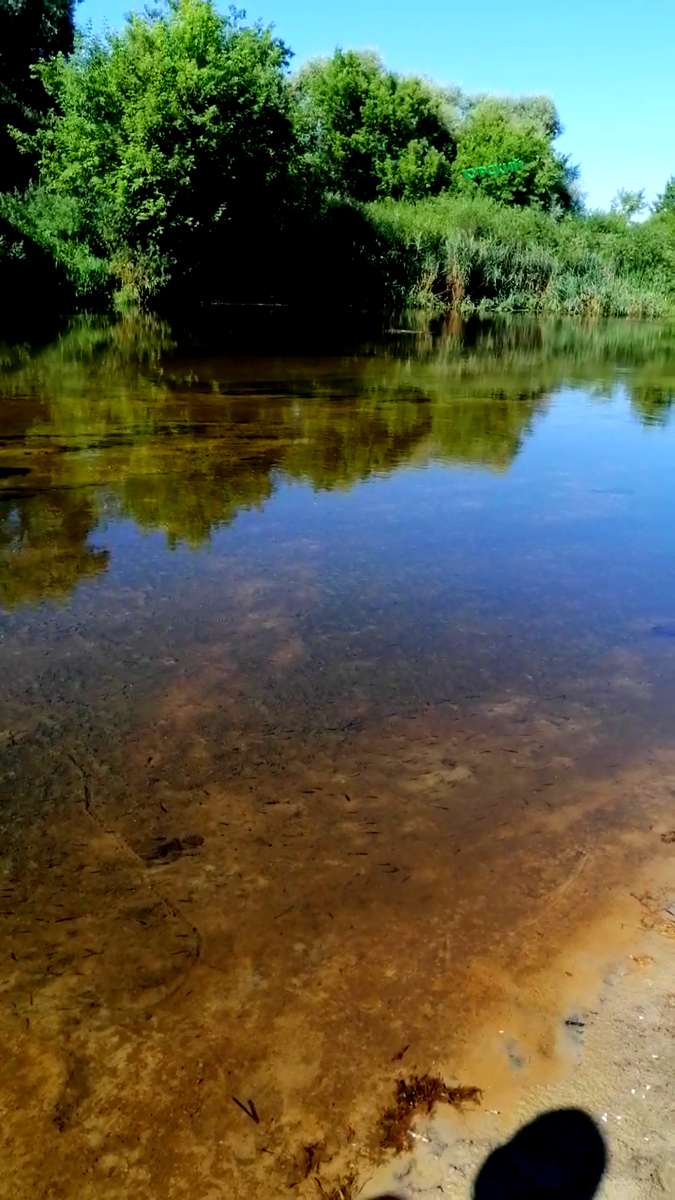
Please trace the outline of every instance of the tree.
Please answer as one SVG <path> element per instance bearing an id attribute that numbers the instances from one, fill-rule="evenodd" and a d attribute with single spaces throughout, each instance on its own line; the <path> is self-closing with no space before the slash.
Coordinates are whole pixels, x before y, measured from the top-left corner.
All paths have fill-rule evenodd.
<path id="1" fill-rule="evenodd" d="M 535 204 L 546 210 L 563 212 L 578 211 L 582 205 L 575 187 L 580 168 L 571 166 L 567 158 L 552 149 L 551 141 L 563 131 L 554 104 L 546 97 L 517 100 L 502 100 L 480 97 L 469 107 L 457 136 L 457 155 L 453 169 L 453 182 L 459 191 L 474 195 L 478 189 L 507 204 L 524 206 Z M 461 174 L 464 169 L 503 163 L 519 158 L 524 165 L 520 171 L 493 174 L 467 179 Z"/>
<path id="2" fill-rule="evenodd" d="M 659 213 L 666 212 L 675 214 L 675 174 L 667 182 L 663 193 L 659 194 L 651 207 L 653 213 Z"/>
<path id="3" fill-rule="evenodd" d="M 315 60 L 302 69 L 293 81 L 296 104 L 296 126 L 306 161 L 311 164 L 327 190 L 358 201 L 371 201 L 381 197 L 416 199 L 442 190 L 450 181 L 450 167 L 455 154 L 454 138 L 448 124 L 448 96 L 416 77 L 402 77 L 386 70 L 376 53 L 336 50 L 332 58 Z"/>
<path id="4" fill-rule="evenodd" d="M 48 60 L 58 53 L 68 54 L 72 51 L 74 36 L 74 7 L 76 0 L 0 0 L 0 192 L 15 187 L 24 187 L 30 178 L 33 165 L 30 158 L 21 155 L 7 127 L 12 126 L 26 132 L 34 130 L 39 119 L 49 106 L 49 99 L 39 78 L 31 69 L 40 60 Z"/>
<path id="5" fill-rule="evenodd" d="M 645 188 L 638 191 L 633 191 L 625 189 L 619 189 L 616 194 L 611 203 L 611 211 L 630 220 L 644 210 L 647 206 L 645 199 Z"/>
<path id="6" fill-rule="evenodd" d="M 537 127 L 541 135 L 549 141 L 555 141 L 563 132 L 563 127 L 553 99 L 545 95 L 518 98 L 504 97 L 497 100 L 487 93 L 468 98 L 464 111 L 465 117 L 478 108 L 482 108 L 486 104 L 496 104 L 507 119 L 512 122 L 527 122 Z"/>
<path id="7" fill-rule="evenodd" d="M 128 17 L 122 33 L 109 32 L 104 40 L 78 34 L 73 54 L 67 59 L 61 54 L 38 71 L 56 109 L 36 135 L 18 140 L 39 154 L 39 182 L 8 214 L 16 227 L 49 248 L 57 260 L 64 262 L 81 291 L 100 290 L 106 279 L 117 288 L 119 301 L 152 296 L 169 285 L 195 280 L 195 288 L 218 281 L 222 292 L 234 280 L 257 283 L 264 268 L 274 276 L 274 261 L 266 238 L 270 224 L 279 230 L 294 199 L 296 154 L 291 117 L 291 97 L 285 73 L 291 51 L 266 28 L 241 26 L 245 14 L 232 9 L 226 17 L 217 13 L 211 0 L 170 0 L 166 8 Z"/>

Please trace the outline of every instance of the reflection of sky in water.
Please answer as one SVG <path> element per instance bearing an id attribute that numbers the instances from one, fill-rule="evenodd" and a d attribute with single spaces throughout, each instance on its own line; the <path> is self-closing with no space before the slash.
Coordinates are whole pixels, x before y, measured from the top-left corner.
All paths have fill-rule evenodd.
<path id="1" fill-rule="evenodd" d="M 516 361 L 472 350 L 461 360 L 366 356 L 328 359 L 205 359 L 167 359 L 167 374 L 135 374 L 123 354 L 89 377 L 66 353 L 27 364 L 27 391 L 43 369 L 39 404 L 11 399 L 8 453 L 23 445 L 31 476 L 9 477 L 4 556 L 0 561 L 10 605 L 4 627 L 53 647 L 73 626 L 90 634 L 89 656 L 79 667 L 88 687 L 96 689 L 95 657 L 115 652 L 119 672 L 153 694 L 155 671 L 169 644 L 186 672 L 196 646 L 226 648 L 254 694 L 281 710 L 297 705 L 318 720 L 325 707 L 377 699 L 391 708 L 472 694 L 496 695 L 530 677 L 551 688 L 581 677 L 611 651 L 635 649 L 652 680 L 670 647 L 652 633 L 675 618 L 672 595 L 674 531 L 666 510 L 675 433 L 671 425 L 644 423 L 668 414 L 668 389 L 637 385 L 629 371 L 592 376 L 572 388 L 544 377 L 577 362 L 567 347 L 551 368 L 543 358 L 528 360 L 528 340 Z M 27 534 L 21 541 L 14 504 L 22 505 Z"/>
<path id="2" fill-rule="evenodd" d="M 666 508 L 675 442 L 673 431 L 638 427 L 618 400 L 608 408 L 595 407 L 576 392 L 558 396 L 506 474 L 436 464 L 395 470 L 390 476 L 355 484 L 349 492 L 317 492 L 296 483 L 284 486 L 257 512 L 241 513 L 232 527 L 214 534 L 210 553 L 224 556 L 246 554 L 259 570 L 293 572 L 293 564 L 308 563 L 320 575 L 329 576 L 337 592 L 357 603 L 364 584 L 377 587 L 379 605 L 451 603 L 465 589 L 490 607 L 502 599 L 526 603 L 545 602 L 550 615 L 575 598 L 586 603 L 590 619 L 604 616 L 597 607 L 604 599 L 629 607 L 668 606 L 675 532 Z"/>
<path id="3" fill-rule="evenodd" d="M 194 645 L 225 645 L 248 677 L 249 693 L 263 695 L 279 718 L 297 703 L 307 716 L 364 694 L 393 708 L 449 696 L 488 695 L 516 686 L 530 676 L 546 687 L 563 687 L 592 669 L 607 651 L 638 649 L 649 677 L 656 677 L 670 660 L 670 643 L 650 637 L 652 625 L 675 621 L 673 596 L 675 532 L 667 514 L 675 431 L 638 425 L 619 392 L 610 403 L 596 404 L 576 389 L 557 393 L 506 472 L 437 463 L 403 465 L 345 489 L 319 490 L 276 473 L 272 494 L 257 508 L 239 511 L 227 528 L 215 529 L 207 546 L 168 550 L 162 530 L 140 533 L 133 521 L 112 519 L 93 535 L 93 544 L 111 551 L 105 576 L 83 583 L 69 603 L 70 612 L 100 627 L 103 650 L 106 626 L 119 628 L 122 641 L 144 646 L 143 672 L 171 645 L 186 671 Z M 70 616 L 56 610 L 50 627 L 55 638 Z M 15 619 L 40 624 L 39 609 Z M 125 669 L 133 673 L 142 669 L 132 656 Z M 176 488 L 190 486 L 177 476 Z"/>

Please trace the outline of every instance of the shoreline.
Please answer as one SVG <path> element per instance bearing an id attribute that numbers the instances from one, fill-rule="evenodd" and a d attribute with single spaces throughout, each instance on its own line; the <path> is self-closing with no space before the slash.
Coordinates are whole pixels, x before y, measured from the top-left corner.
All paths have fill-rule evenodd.
<path id="1" fill-rule="evenodd" d="M 590 1117 L 605 1143 L 608 1159 L 596 1200 L 652 1200 L 675 1193 L 675 1107 L 672 1084 L 675 1077 L 675 918 L 661 919 L 662 904 L 675 895 L 675 860 L 665 847 L 634 876 L 632 883 L 643 892 L 613 895 L 604 913 L 522 992 L 491 1012 L 472 1037 L 466 1053 L 452 1063 L 432 1060 L 428 1069 L 453 1086 L 475 1083 L 483 1092 L 481 1104 L 458 1109 L 442 1103 L 412 1119 L 407 1148 L 399 1153 L 385 1152 L 379 1165 L 351 1160 L 331 1181 L 322 1183 L 322 1195 L 340 1196 L 341 1180 L 348 1200 L 469 1200 L 478 1173 L 490 1155 L 536 1118 L 560 1110 L 579 1109 Z"/>
<path id="2" fill-rule="evenodd" d="M 483 1107 L 461 1113 L 442 1105 L 415 1123 L 413 1150 L 379 1166 L 353 1194 L 360 1200 L 374 1200 L 386 1193 L 410 1200 L 441 1196 L 456 1200 L 472 1195 L 471 1184 L 489 1155 L 542 1113 L 579 1107 L 593 1119 L 607 1146 L 608 1164 L 597 1194 L 598 1200 L 651 1200 L 675 1193 L 675 1122 L 672 1084 L 675 1073 L 675 920 L 661 924 L 647 914 L 646 926 L 627 924 L 647 911 L 637 898 L 619 896 L 612 909 L 577 947 L 565 955 L 531 993 L 523 1025 L 513 1038 L 513 1013 L 493 1014 L 462 1066 L 462 1073 L 485 1083 Z M 637 877 L 640 886 L 664 896 L 675 893 L 675 863 L 662 854 Z M 591 962 L 598 939 L 614 936 L 613 952 Z M 557 1018 L 550 1000 L 553 989 L 569 981 L 572 967 L 576 978 L 560 997 Z M 513 1049 L 516 1044 L 525 1052 L 514 1065 Z M 480 1063 L 491 1065 L 481 1073 Z"/>

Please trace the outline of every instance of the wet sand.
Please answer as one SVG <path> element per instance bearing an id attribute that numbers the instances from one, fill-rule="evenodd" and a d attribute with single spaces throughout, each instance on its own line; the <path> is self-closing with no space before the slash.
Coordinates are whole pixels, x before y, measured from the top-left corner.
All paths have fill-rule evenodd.
<path id="1" fill-rule="evenodd" d="M 675 1194 L 675 1114 L 673 1028 L 675 1017 L 675 923 L 662 906 L 673 902 L 675 874 L 671 852 L 651 861 L 636 881 L 641 891 L 613 896 L 605 914 L 539 978 L 491 1015 L 462 1062 L 465 1070 L 488 1081 L 482 1104 L 459 1111 L 446 1105 L 437 1106 L 431 1116 L 420 1115 L 411 1125 L 408 1150 L 387 1157 L 374 1172 L 364 1172 L 359 1198 L 369 1200 L 385 1195 L 417 1200 L 442 1195 L 458 1200 L 469 1196 L 491 1154 L 542 1115 L 579 1108 L 592 1119 L 604 1143 L 607 1162 L 597 1194 L 599 1200 L 655 1200 Z M 567 1142 L 567 1157 L 572 1160 L 580 1153 L 578 1144 Z"/>

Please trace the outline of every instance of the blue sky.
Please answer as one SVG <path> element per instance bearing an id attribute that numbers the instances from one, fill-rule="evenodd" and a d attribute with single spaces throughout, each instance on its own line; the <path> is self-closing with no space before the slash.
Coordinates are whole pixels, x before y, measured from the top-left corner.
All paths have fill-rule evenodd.
<path id="1" fill-rule="evenodd" d="M 556 104 L 566 131 L 555 145 L 582 166 L 581 184 L 591 207 L 608 208 L 617 188 L 644 189 L 650 202 L 675 172 L 675 0 L 651 0 L 644 9 L 624 0 L 569 0 L 564 4 L 541 0 L 481 0 L 477 3 L 411 5 L 403 0 L 347 0 L 325 6 L 312 0 L 240 0 L 249 19 L 274 24 L 276 32 L 295 53 L 294 68 L 313 56 L 331 54 L 335 47 L 376 49 L 391 70 L 426 75 L 441 83 L 460 85 L 464 91 L 516 95 L 549 94 Z M 123 26 L 125 12 L 145 5 L 133 0 L 82 0 L 75 10 L 78 27 L 90 22 L 95 32 Z M 222 12 L 230 6 L 216 2 Z"/>

